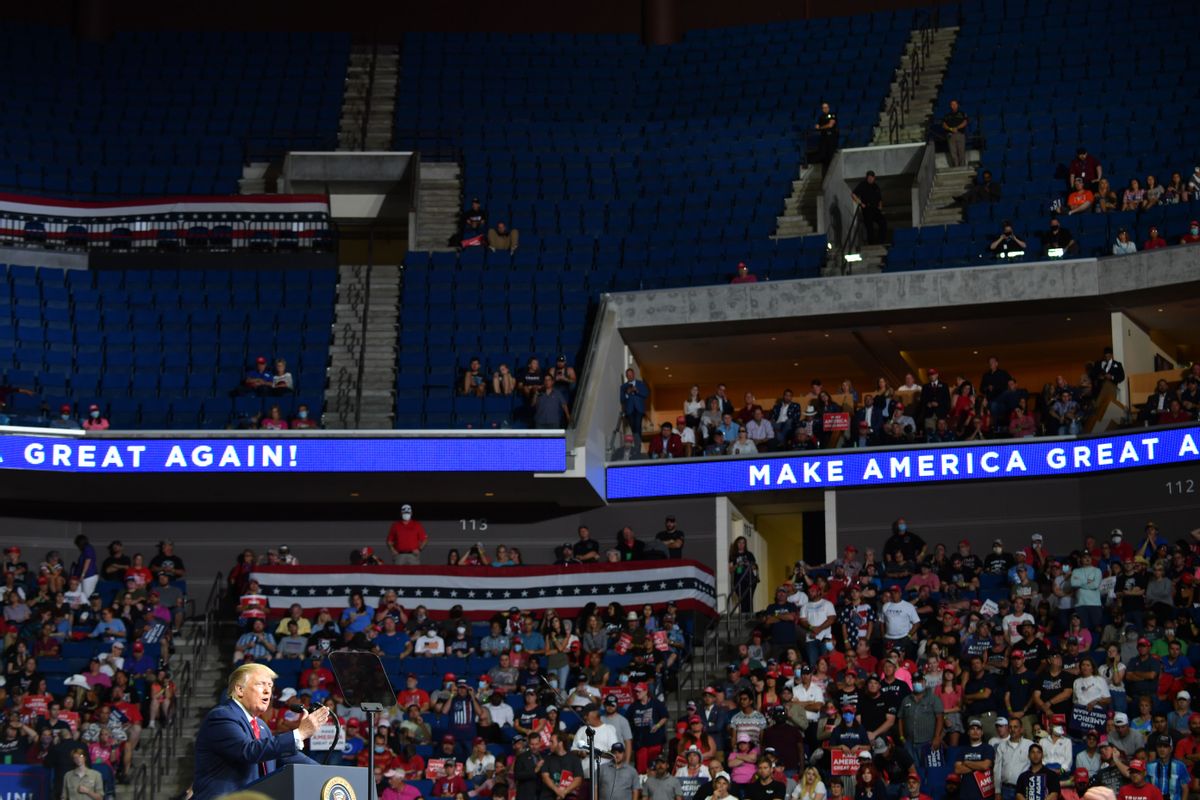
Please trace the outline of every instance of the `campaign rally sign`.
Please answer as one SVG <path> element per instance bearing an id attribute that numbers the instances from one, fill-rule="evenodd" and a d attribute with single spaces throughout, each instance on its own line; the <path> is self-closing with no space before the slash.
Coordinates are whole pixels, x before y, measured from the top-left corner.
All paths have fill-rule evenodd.
<path id="1" fill-rule="evenodd" d="M 608 466 L 607 471 L 607 499 L 614 500 L 802 489 L 824 489 L 1078 475 L 1187 463 L 1200 462 L 1200 426 L 1188 425 L 1179 427 L 1144 429 L 1135 433 L 1080 438 L 1064 437 L 1029 440 L 895 448 L 839 449 L 790 455 L 668 460 Z"/>

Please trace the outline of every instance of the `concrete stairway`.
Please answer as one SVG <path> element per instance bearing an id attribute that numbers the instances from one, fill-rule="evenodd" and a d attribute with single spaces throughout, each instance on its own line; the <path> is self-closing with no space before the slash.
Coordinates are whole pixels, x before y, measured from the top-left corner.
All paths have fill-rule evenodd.
<path id="1" fill-rule="evenodd" d="M 352 50 L 347 68 L 342 111 L 339 124 L 338 150 L 374 151 L 391 149 L 396 95 L 399 71 L 399 48 L 394 45 L 357 45 Z"/>
<path id="2" fill-rule="evenodd" d="M 417 194 L 416 233 L 416 249 L 422 251 L 445 251 L 454 249 L 449 243 L 458 230 L 460 213 L 464 206 L 459 165 L 452 162 L 421 162 Z"/>
<path id="3" fill-rule="evenodd" d="M 387 429 L 391 427 L 393 411 L 396 362 L 396 330 L 400 292 L 399 268 L 394 265 L 376 265 L 369 269 L 362 265 L 344 265 L 339 268 L 339 279 L 328 385 L 326 390 L 324 424 L 330 429 Z"/>
<path id="4" fill-rule="evenodd" d="M 362 429 L 391 429 L 394 414 L 397 361 L 397 337 L 401 284 L 401 268 L 397 265 L 374 265 L 369 278 L 370 294 L 367 308 L 360 416 L 358 427 Z"/>
<path id="5" fill-rule="evenodd" d="M 934 106 L 957 35 L 958 27 L 937 28 L 933 34 L 928 55 L 918 76 L 909 105 L 900 127 L 899 143 L 926 142 L 929 123 L 935 111 Z M 912 31 L 899 67 L 896 71 L 889 94 L 883 106 L 873 134 L 872 145 L 889 145 L 888 108 L 901 97 L 901 77 L 908 69 L 912 53 L 921 46 L 921 31 Z"/>
<path id="6" fill-rule="evenodd" d="M 204 717 L 224 692 L 229 671 L 229 665 L 222 662 L 218 642 L 214 636 L 202 660 L 204 667 L 193 673 L 190 695 L 190 709 L 186 715 L 177 715 L 171 724 L 180 726 L 180 734 L 175 758 L 168 763 L 158 791 L 152 797 L 165 800 L 179 796 L 192 784 L 193 774 L 195 735 Z M 160 766 L 152 763 L 153 741 L 155 735 L 168 735 L 170 728 L 160 727 L 153 730 L 144 730 L 141 743 L 134 757 L 133 772 L 144 762 L 150 771 Z M 192 661 L 194 671 L 199 660 L 193 660 L 191 651 L 174 654 L 172 666 L 173 674 L 178 675 L 185 659 Z M 116 800 L 133 800 L 134 784 L 117 784 Z M 191 626 L 204 624 L 200 622 L 189 622 L 182 628 L 185 642 Z"/>
<path id="7" fill-rule="evenodd" d="M 816 233 L 817 204 L 823 181 L 823 165 L 817 164 L 801 168 L 798 178 L 792 182 L 793 192 L 785 201 L 784 214 L 777 217 L 777 230 L 774 238 L 781 239 L 810 235 Z"/>
<path id="8" fill-rule="evenodd" d="M 367 288 L 366 266 L 361 265 L 340 265 L 335 306 L 335 313 L 323 419 L 324 427 L 331 429 L 354 429 L 358 403 L 357 395 L 359 356 L 362 347 L 363 317 Z"/>
<path id="9" fill-rule="evenodd" d="M 935 172 L 933 186 L 922 213 L 922 225 L 942 225 L 959 223 L 963 222 L 964 208 L 953 204 L 953 199 L 967 190 L 972 183 L 976 172 L 975 167 L 953 167 L 945 166 L 943 156 L 939 154 L 939 163 Z"/>

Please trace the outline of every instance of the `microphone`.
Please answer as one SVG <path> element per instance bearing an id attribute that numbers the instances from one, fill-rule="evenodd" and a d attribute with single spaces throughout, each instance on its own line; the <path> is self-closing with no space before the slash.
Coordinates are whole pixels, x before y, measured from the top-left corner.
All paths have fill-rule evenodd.
<path id="1" fill-rule="evenodd" d="M 307 712 L 314 712 L 323 707 L 321 703 L 313 703 L 306 707 L 304 705 L 297 703 L 292 703 L 286 707 L 291 711 L 300 714 Z"/>

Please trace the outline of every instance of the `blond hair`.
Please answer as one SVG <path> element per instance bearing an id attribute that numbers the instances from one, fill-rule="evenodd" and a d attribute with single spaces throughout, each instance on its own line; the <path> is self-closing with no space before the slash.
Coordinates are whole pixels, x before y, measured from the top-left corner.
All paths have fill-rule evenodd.
<path id="1" fill-rule="evenodd" d="M 249 679 L 255 674 L 266 674 L 273 680 L 278 677 L 277 673 L 265 665 L 260 663 L 248 663 L 240 666 L 233 671 L 229 678 L 227 686 L 227 693 L 230 698 L 235 697 L 235 690 L 239 687 L 244 686 Z"/>

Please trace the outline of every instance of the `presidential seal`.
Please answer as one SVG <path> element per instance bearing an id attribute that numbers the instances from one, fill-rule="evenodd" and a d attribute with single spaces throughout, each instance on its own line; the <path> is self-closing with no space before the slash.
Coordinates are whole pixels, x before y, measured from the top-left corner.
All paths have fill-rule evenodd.
<path id="1" fill-rule="evenodd" d="M 327 781 L 322 787 L 320 795 L 320 800 L 357 800 L 355 793 L 348 779 L 339 776 L 335 776 Z"/>

